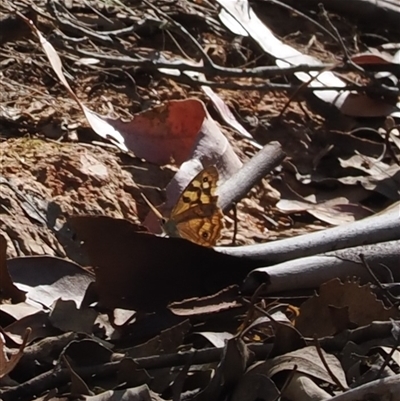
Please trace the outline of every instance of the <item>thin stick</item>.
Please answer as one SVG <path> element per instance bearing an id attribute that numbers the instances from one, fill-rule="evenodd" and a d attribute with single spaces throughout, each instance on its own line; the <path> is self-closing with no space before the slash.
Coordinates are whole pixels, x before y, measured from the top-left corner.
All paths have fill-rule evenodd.
<path id="1" fill-rule="evenodd" d="M 162 216 L 162 215 L 156 208 L 147 198 L 142 192 L 141 195 L 143 199 L 152 211 L 156 216 L 156 217 L 162 221 L 166 219 Z"/>
<path id="2" fill-rule="evenodd" d="M 335 383 L 343 392 L 347 390 L 346 389 L 334 374 L 330 368 L 322 352 L 322 350 L 317 336 L 315 334 L 314 337 L 314 341 L 317 352 L 326 370 L 332 379 Z"/>
<path id="3" fill-rule="evenodd" d="M 360 254 L 359 256 L 364 266 L 367 270 L 371 276 L 376 285 L 378 286 L 380 290 L 384 292 L 388 300 L 391 304 L 392 307 L 395 302 L 399 300 L 389 292 L 382 284 L 369 265 L 366 259 L 364 254 Z"/>
<path id="4" fill-rule="evenodd" d="M 65 368 L 56 368 L 43 373 L 29 380 L 14 387 L 0 390 L 0 399 L 3 401 L 13 401 L 23 397 L 31 399 L 49 389 L 62 386 L 70 381 L 70 371 Z M 190 361 L 194 364 L 201 364 L 221 361 L 225 347 L 219 348 L 210 348 L 173 354 L 158 355 L 133 359 L 140 369 L 156 369 L 165 367 L 182 366 L 186 364 Z M 120 366 L 120 360 L 99 365 L 87 366 L 75 368 L 75 372 L 84 380 L 93 376 L 102 377 L 110 376 L 116 374 Z M 251 344 L 247 347 L 255 354 L 257 360 L 264 360 L 270 349 L 270 345 Z"/>
<path id="5" fill-rule="evenodd" d="M 299 86 L 296 89 L 290 97 L 286 103 L 278 116 L 279 120 L 283 115 L 290 104 L 293 100 L 298 94 L 300 92 L 310 85 L 313 81 L 314 81 L 323 73 L 331 70 L 334 69 L 342 63 L 337 63 L 332 66 L 324 69 L 318 72 L 318 74 L 312 77 L 308 81 L 304 82 Z M 315 90 L 319 89 L 320 88 L 315 88 Z M 343 89 L 341 90 L 345 89 L 347 88 L 341 88 Z"/>
<path id="6" fill-rule="evenodd" d="M 294 366 L 287 378 L 280 391 L 280 394 L 272 401 L 276 401 L 280 400 L 280 398 L 284 393 L 286 389 L 289 385 L 293 379 L 296 372 L 297 372 L 298 367 L 299 366 L 295 365 Z"/>
<path id="7" fill-rule="evenodd" d="M 327 23 L 334 33 L 337 39 L 337 40 L 341 47 L 344 54 L 345 62 L 351 66 L 352 68 L 361 73 L 365 74 L 365 70 L 360 66 L 354 63 L 351 59 L 351 57 L 348 51 L 338 30 L 331 21 L 322 3 L 321 4 L 320 2 L 319 7 L 323 16 Z"/>
<path id="8" fill-rule="evenodd" d="M 391 351 L 387 355 L 380 368 L 378 372 L 377 371 L 376 379 L 379 379 L 381 376 L 386 366 L 388 366 L 389 363 L 397 349 L 400 343 L 400 338 L 399 336 L 396 340 L 395 344 L 392 347 Z"/>

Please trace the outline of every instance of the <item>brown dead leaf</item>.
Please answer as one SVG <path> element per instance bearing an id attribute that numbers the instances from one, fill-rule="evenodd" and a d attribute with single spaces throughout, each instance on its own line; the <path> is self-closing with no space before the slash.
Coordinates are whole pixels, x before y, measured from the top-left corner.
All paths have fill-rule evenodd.
<path id="1" fill-rule="evenodd" d="M 309 299 L 302 304 L 300 310 L 300 315 L 296 318 L 295 325 L 298 330 L 305 336 L 312 337 L 314 334 L 320 337 L 332 335 L 343 329 L 343 322 L 338 322 L 338 314 L 332 312 L 332 307 L 337 308 L 347 308 L 348 312 L 348 318 L 344 317 L 348 322 L 360 326 L 368 325 L 373 321 L 382 321 L 399 317 L 399 312 L 395 307 L 387 308 L 384 305 L 371 290 L 369 284 L 360 286 L 357 282 L 347 281 L 343 283 L 338 279 L 334 279 L 325 283 L 320 286 L 319 294 Z"/>
<path id="2" fill-rule="evenodd" d="M 6 253 L 6 241 L 4 237 L 0 234 L 0 302 L 7 300 L 11 300 L 12 304 L 24 302 L 26 298 L 24 290 L 23 292 L 15 286 L 7 268 Z"/>
<path id="3" fill-rule="evenodd" d="M 48 319 L 48 313 L 41 311 L 34 314 L 22 318 L 7 326 L 3 329 L 3 333 L 16 344 L 21 345 L 24 340 L 25 331 L 28 326 L 31 330 L 27 342 L 29 344 L 38 338 L 42 338 L 59 334 L 59 331 L 52 327 Z"/>
<path id="4" fill-rule="evenodd" d="M 274 401 L 278 399 L 280 393 L 274 382 L 264 374 L 253 374 L 249 375 L 245 374 L 239 381 L 233 392 L 232 396 L 231 401 L 252 401 L 256 400 L 269 401 Z"/>
<path id="5" fill-rule="evenodd" d="M 169 308 L 175 315 L 182 316 L 207 315 L 242 306 L 239 297 L 239 290 L 238 286 L 231 286 L 213 295 L 199 298 L 190 299 L 180 302 L 174 302 L 170 304 Z"/>
<path id="6" fill-rule="evenodd" d="M 282 199 L 276 204 L 277 208 L 286 213 L 290 213 L 307 212 L 320 220 L 333 225 L 339 225 L 352 222 L 370 216 L 373 212 L 362 206 L 363 205 L 350 204 L 347 198 L 341 197 L 318 203 L 311 202 L 304 198 L 304 200 L 298 200 Z"/>
<path id="7" fill-rule="evenodd" d="M 193 337 L 200 336 L 207 340 L 207 342 L 217 348 L 221 348 L 225 346 L 226 342 L 234 337 L 234 335 L 228 332 L 196 332 Z"/>
<path id="8" fill-rule="evenodd" d="M 107 363 L 111 361 L 112 357 L 112 351 L 105 346 L 105 342 L 100 343 L 100 341 L 96 340 L 94 336 L 94 339 L 86 338 L 79 340 L 72 341 L 66 346 L 61 355 L 68 359 L 68 361 L 73 368 L 85 366 L 90 366 Z"/>
<path id="9" fill-rule="evenodd" d="M 314 380 L 308 376 L 304 374 L 295 372 L 290 378 L 288 385 L 284 390 L 283 395 L 288 399 L 311 400 L 327 400 L 331 398 L 330 394 L 319 386 L 317 384 Z"/>
<path id="10" fill-rule="evenodd" d="M 17 353 L 13 354 L 10 358 L 7 357 L 5 349 L 5 343 L 4 338 L 2 333 L 0 333 L 0 379 L 9 374 L 16 366 L 21 358 L 22 358 L 24 349 L 28 341 L 28 339 L 31 333 L 31 328 L 26 328 L 22 342 Z"/>
<path id="11" fill-rule="evenodd" d="M 257 149 L 262 149 L 262 145 L 255 141 L 253 137 L 237 120 L 227 105 L 219 95 L 213 91 L 210 87 L 206 86 L 202 86 L 203 90 L 211 100 L 213 102 L 214 106 L 220 115 L 223 120 L 243 137 L 248 139 L 251 144 Z"/>
<path id="12" fill-rule="evenodd" d="M 68 361 L 68 360 L 64 355 L 63 359 L 63 363 L 66 365 L 71 377 L 71 388 L 70 392 L 72 397 L 79 397 L 83 395 L 93 395 L 93 391 L 92 393 L 89 388 L 82 378 L 76 373 Z"/>
<path id="13" fill-rule="evenodd" d="M 26 302 L 15 304 L 0 304 L 0 320 L 4 314 L 9 318 L 14 320 L 18 320 L 42 310 L 42 306 L 38 305 L 34 306 Z"/>
<path id="14" fill-rule="evenodd" d="M 260 265 L 260 262 L 226 255 L 179 238 L 158 237 L 150 234 L 136 232 L 134 226 L 126 220 L 109 218 L 104 216 L 76 216 L 69 219 L 79 238 L 84 242 L 84 246 L 95 269 L 97 290 L 101 304 L 109 308 L 119 308 L 151 311 L 165 307 L 170 302 L 212 294 L 230 285 L 242 282 L 248 272 L 253 268 Z"/>
<path id="15" fill-rule="evenodd" d="M 46 305 L 49 309 L 55 301 L 61 297 L 65 300 L 70 300 L 72 299 L 80 305 L 88 286 L 94 279 L 94 277 L 75 263 L 60 258 L 49 256 L 34 256 L 30 257 L 22 257 L 9 259 L 8 262 L 10 274 L 16 284 L 27 290 L 27 298 L 37 304 Z"/>
<path id="16" fill-rule="evenodd" d="M 353 55 L 352 54 L 351 60 L 355 63 L 359 65 L 370 64 L 388 64 L 395 63 L 393 56 L 386 52 L 379 52 L 375 49 L 370 49 L 374 51 L 372 52 L 361 53 Z"/>
<path id="17" fill-rule="evenodd" d="M 145 343 L 129 348 L 125 350 L 126 355 L 132 358 L 138 358 L 150 355 L 157 355 L 177 352 L 178 349 L 182 344 L 191 327 L 189 320 L 186 320 L 165 330 L 164 330 L 158 335 Z"/>
<path id="18" fill-rule="evenodd" d="M 54 47 L 48 42 L 32 21 L 22 17 L 37 36 L 44 51 L 54 71 L 61 82 L 82 110 L 92 129 L 100 136 L 111 141 L 122 150 L 131 150 L 136 156 L 158 164 L 166 164 L 172 162 L 179 164 L 190 158 L 202 159 L 209 158 L 212 165 L 221 157 L 227 169 L 237 169 L 241 166 L 241 162 L 235 154 L 228 141 L 208 114 L 203 103 L 195 99 L 172 101 L 139 114 L 129 123 L 105 118 L 95 113 L 83 104 L 72 90 L 62 71 L 62 62 Z"/>
<path id="19" fill-rule="evenodd" d="M 126 390 L 112 390 L 106 391 L 100 394 L 92 396 L 83 396 L 81 399 L 85 401 L 142 401 L 163 401 L 163 399 L 157 395 L 157 394 L 150 390 L 146 384 L 145 384 L 138 387 L 125 389 Z"/>
<path id="20" fill-rule="evenodd" d="M 147 385 L 151 383 L 153 379 L 147 372 L 145 369 L 139 369 L 133 359 L 129 358 L 125 358 L 119 363 L 118 375 L 118 379 L 119 383 L 123 384 L 128 387 L 134 387 L 145 384 Z M 167 376 L 169 372 L 165 372 Z"/>
<path id="21" fill-rule="evenodd" d="M 363 155 L 355 155 L 348 159 L 338 159 L 344 168 L 353 168 L 362 171 L 368 175 L 368 177 L 351 177 L 340 179 L 341 182 L 347 182 L 352 179 L 362 184 L 365 189 L 378 192 L 393 200 L 398 200 L 400 196 L 400 166 L 396 164 L 391 165 L 391 166 L 377 159 Z"/>
<path id="22" fill-rule="evenodd" d="M 65 301 L 58 299 L 55 303 L 49 316 L 49 319 L 52 325 L 62 331 L 67 332 L 71 331 L 92 334 L 93 330 L 93 326 L 98 314 L 94 308 L 77 308 L 76 303 L 72 300 Z"/>
<path id="23" fill-rule="evenodd" d="M 196 99 L 188 99 L 184 100 L 174 100 L 138 114 L 131 122 L 125 123 L 118 121 L 109 121 L 122 134 L 129 149 L 133 151 L 137 157 L 144 158 L 149 161 L 161 165 L 173 162 L 179 165 L 193 157 L 197 158 L 208 157 L 215 163 L 217 158 L 224 155 L 226 148 L 230 148 L 228 141 L 208 114 L 204 104 Z M 241 167 L 238 158 L 235 162 Z"/>
<path id="24" fill-rule="evenodd" d="M 190 320 L 184 320 L 184 321 L 162 331 L 160 334 L 144 343 L 131 348 L 126 349 L 124 353 L 131 358 L 136 358 L 145 357 L 151 355 L 161 355 L 177 353 L 182 346 L 185 338 L 191 328 Z M 170 384 L 172 380 L 170 368 L 168 367 L 150 370 L 152 378 L 151 383 L 151 389 L 160 393 L 162 393 Z M 132 384 L 135 379 L 130 372 L 129 377 Z M 147 373 L 140 371 L 141 376 L 147 376 Z M 132 365 L 132 362 L 124 361 L 123 363 Z"/>
<path id="25" fill-rule="evenodd" d="M 237 382 L 242 376 L 246 368 L 249 361 L 250 354 L 243 341 L 238 337 L 234 337 L 227 341 L 225 347 L 222 359 L 217 367 L 213 376 L 206 388 L 195 396 L 194 401 L 206 401 L 212 399 L 223 399 L 225 394 L 232 391 Z"/>
<path id="26" fill-rule="evenodd" d="M 316 379 L 324 381 L 333 385 L 336 384 L 322 362 L 315 347 L 313 346 L 309 346 L 276 357 L 263 362 L 257 363 L 250 368 L 246 374 L 264 374 L 271 378 L 276 374 L 285 371 L 292 371 L 297 365 L 297 372 L 302 373 Z M 334 375 L 340 382 L 344 388 L 347 388 L 346 377 L 338 359 L 333 355 L 325 352 L 321 349 L 324 358 Z"/>

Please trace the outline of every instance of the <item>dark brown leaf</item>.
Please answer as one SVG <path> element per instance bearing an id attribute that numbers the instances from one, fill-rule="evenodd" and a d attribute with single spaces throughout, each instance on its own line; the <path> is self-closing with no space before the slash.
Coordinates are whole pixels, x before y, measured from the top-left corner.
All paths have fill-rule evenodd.
<path id="1" fill-rule="evenodd" d="M 241 284 L 248 272 L 255 267 L 260 265 L 260 262 L 226 255 L 179 238 L 167 238 L 136 232 L 130 222 L 120 219 L 115 219 L 103 216 L 78 216 L 70 218 L 70 223 L 83 243 L 95 268 L 97 290 L 101 304 L 110 308 L 118 307 L 138 310 L 151 311 L 166 307 L 170 302 L 212 294 L 232 284 Z"/>

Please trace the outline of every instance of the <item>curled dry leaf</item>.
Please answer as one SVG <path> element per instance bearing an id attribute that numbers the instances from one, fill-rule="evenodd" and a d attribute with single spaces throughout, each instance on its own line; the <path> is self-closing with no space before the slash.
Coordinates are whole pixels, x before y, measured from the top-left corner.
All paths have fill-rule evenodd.
<path id="1" fill-rule="evenodd" d="M 13 354 L 10 358 L 7 357 L 5 347 L 5 342 L 4 337 L 2 333 L 0 333 L 0 379 L 10 373 L 16 366 L 23 355 L 24 349 L 27 343 L 29 337 L 31 333 L 31 328 L 26 328 L 22 342 L 17 353 Z"/>
<path id="2" fill-rule="evenodd" d="M 309 346 L 281 355 L 277 356 L 264 362 L 258 362 L 251 367 L 246 374 L 264 374 L 271 378 L 276 374 L 285 371 L 292 371 L 297 366 L 297 371 L 315 379 L 320 380 L 335 385 L 336 383 L 326 369 L 315 347 L 313 346 Z M 325 352 L 321 350 L 323 357 L 336 378 L 341 384 L 343 388 L 347 388 L 346 377 L 338 359 L 333 355 Z"/>

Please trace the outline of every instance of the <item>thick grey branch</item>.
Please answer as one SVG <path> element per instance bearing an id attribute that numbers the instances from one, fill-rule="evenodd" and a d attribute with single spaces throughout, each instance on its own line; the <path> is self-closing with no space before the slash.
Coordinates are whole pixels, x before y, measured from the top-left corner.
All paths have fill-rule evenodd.
<path id="1" fill-rule="evenodd" d="M 265 261 L 266 265 L 276 264 L 285 261 L 318 254 L 339 249 L 400 239 L 400 228 L 399 207 L 395 208 L 386 213 L 381 215 L 377 215 L 351 223 L 317 232 L 300 236 L 277 241 L 261 244 L 237 247 L 218 247 L 217 250 L 228 254 L 237 256 L 248 257 Z"/>
<path id="2" fill-rule="evenodd" d="M 285 156 L 280 144 L 277 142 L 271 142 L 265 146 L 254 156 L 235 174 L 221 185 L 218 192 L 219 198 L 219 205 L 224 212 L 225 212 L 231 208 L 233 204 L 245 197 L 252 187 L 258 183 L 264 177 L 274 168 L 278 166 L 283 160 Z"/>

